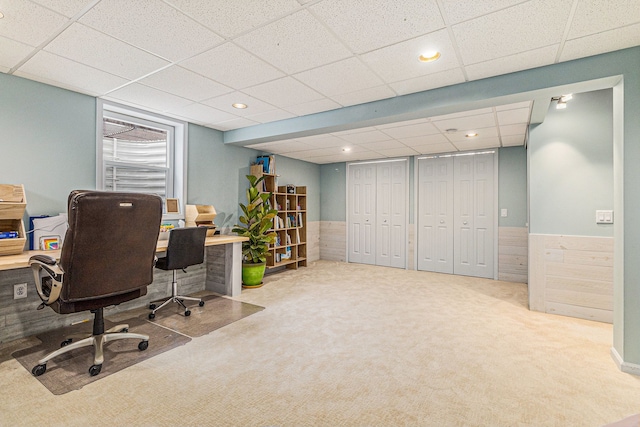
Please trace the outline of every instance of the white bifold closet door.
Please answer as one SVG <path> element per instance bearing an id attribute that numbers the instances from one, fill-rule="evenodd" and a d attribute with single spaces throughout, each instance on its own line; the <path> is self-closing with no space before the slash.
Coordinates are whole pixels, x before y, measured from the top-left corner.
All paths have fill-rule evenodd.
<path id="1" fill-rule="evenodd" d="M 495 153 L 477 153 L 479 154 L 422 159 L 418 159 L 418 234 L 417 232 L 418 269 L 429 271 L 489 278 L 494 278 L 495 213 L 494 175 Z"/>
<path id="2" fill-rule="evenodd" d="M 407 160 L 349 165 L 348 217 L 348 249 L 350 262 L 405 268 L 406 264 L 407 177 Z"/>

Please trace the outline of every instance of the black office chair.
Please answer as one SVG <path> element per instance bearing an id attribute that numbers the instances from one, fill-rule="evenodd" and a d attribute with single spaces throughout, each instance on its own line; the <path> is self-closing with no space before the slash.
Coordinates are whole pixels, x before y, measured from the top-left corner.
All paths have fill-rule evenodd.
<path id="1" fill-rule="evenodd" d="M 191 312 L 184 303 L 184 300 L 198 301 L 200 306 L 204 306 L 204 301 L 200 298 L 190 297 L 178 295 L 177 288 L 177 270 L 180 269 L 184 271 L 189 266 L 204 263 L 204 252 L 207 227 L 190 227 L 186 228 L 177 228 L 170 231 L 169 236 L 166 257 L 159 258 L 156 264 L 156 268 L 164 270 L 173 270 L 172 291 L 172 296 L 156 308 L 156 304 L 150 304 L 149 307 L 152 311 L 149 315 L 149 319 L 154 319 L 156 312 L 171 302 L 177 303 L 183 307 L 185 316 L 190 316 Z"/>
<path id="2" fill-rule="evenodd" d="M 31 256 L 29 263 L 33 271 L 37 291 L 42 301 L 38 309 L 48 306 L 60 314 L 88 311 L 94 312 L 93 333 L 90 337 L 74 342 L 71 338 L 64 341 L 61 348 L 40 359 L 32 371 L 34 376 L 45 374 L 47 361 L 77 348 L 94 345 L 94 360 L 89 372 L 91 376 L 99 374 L 104 360 L 103 347 L 106 342 L 122 339 L 141 339 L 138 347 L 141 351 L 147 349 L 149 336 L 128 332 L 128 325 L 122 324 L 105 331 L 103 311 L 104 307 L 115 305 L 143 296 L 147 293 L 147 287 L 153 280 L 153 270 L 157 241 L 162 215 L 162 199 L 156 195 L 94 191 L 73 191 L 68 198 L 68 218 L 69 226 L 64 240 L 59 262 L 46 255 Z"/>

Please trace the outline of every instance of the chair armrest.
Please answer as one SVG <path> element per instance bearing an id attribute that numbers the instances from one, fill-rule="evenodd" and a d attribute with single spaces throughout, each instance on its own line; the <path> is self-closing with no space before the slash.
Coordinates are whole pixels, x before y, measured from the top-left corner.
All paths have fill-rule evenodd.
<path id="1" fill-rule="evenodd" d="M 63 284 L 64 272 L 57 262 L 54 258 L 46 255 L 34 255 L 28 261 L 33 273 L 37 292 L 44 305 L 49 305 L 58 300 Z"/>

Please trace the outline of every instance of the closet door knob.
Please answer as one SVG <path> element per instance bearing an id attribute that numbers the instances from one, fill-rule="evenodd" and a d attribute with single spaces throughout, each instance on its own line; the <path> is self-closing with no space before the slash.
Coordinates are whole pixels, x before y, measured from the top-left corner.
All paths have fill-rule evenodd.
<path id="1" fill-rule="evenodd" d="M 440 220 L 440 224 L 443 224 L 444 222 L 444 220 Z"/>
<path id="2" fill-rule="evenodd" d="M 467 221 L 463 221 L 463 225 L 467 225 Z"/>

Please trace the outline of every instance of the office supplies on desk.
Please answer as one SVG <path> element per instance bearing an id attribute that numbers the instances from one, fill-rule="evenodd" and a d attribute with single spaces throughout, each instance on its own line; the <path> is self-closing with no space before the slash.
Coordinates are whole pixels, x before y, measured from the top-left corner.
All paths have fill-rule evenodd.
<path id="1" fill-rule="evenodd" d="M 33 225 L 32 248 L 33 249 L 51 250 L 56 245 L 58 250 L 64 245 L 64 238 L 68 227 L 67 224 L 68 218 L 66 213 L 63 213 L 57 216 L 47 217 L 33 217 Z M 56 244 L 53 239 L 58 239 Z"/>

